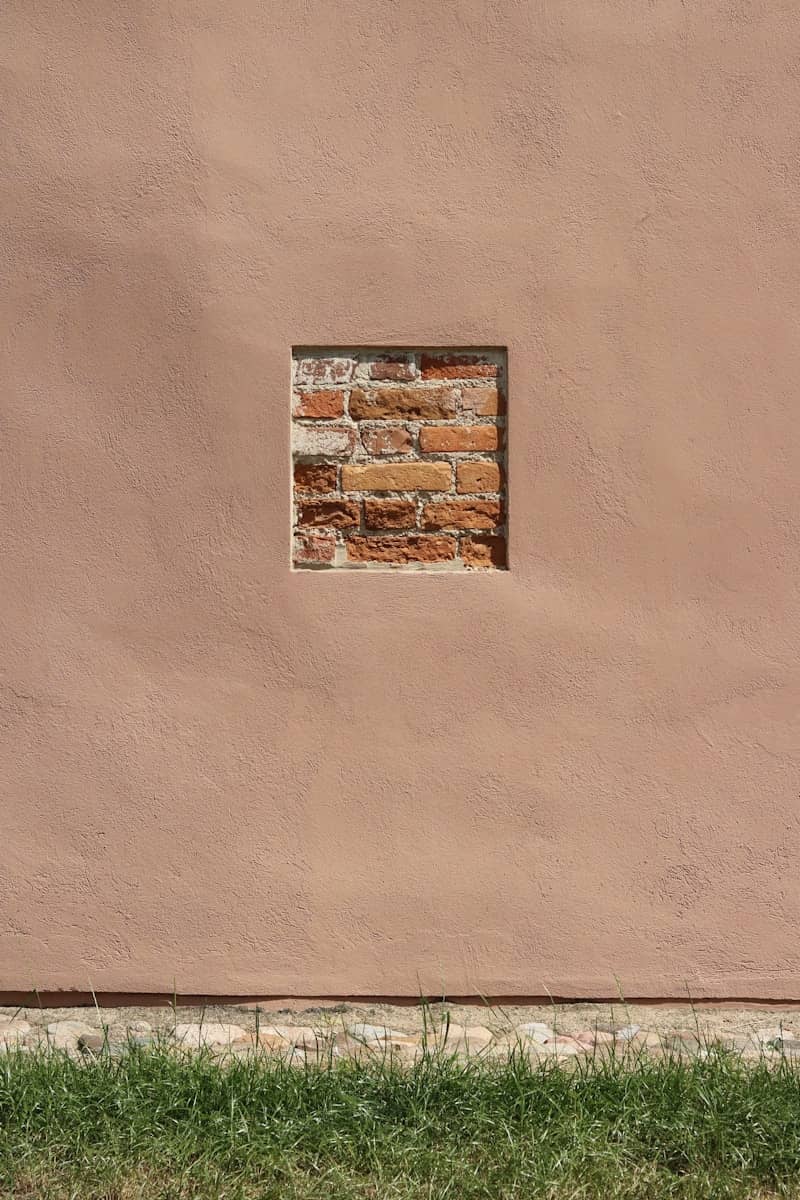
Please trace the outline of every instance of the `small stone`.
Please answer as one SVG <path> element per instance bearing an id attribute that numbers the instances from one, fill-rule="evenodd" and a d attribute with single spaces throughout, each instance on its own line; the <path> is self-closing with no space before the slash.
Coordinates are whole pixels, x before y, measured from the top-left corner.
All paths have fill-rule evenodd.
<path id="1" fill-rule="evenodd" d="M 95 1055 L 104 1054 L 114 1057 L 120 1057 L 125 1052 L 125 1045 L 112 1041 L 102 1033 L 82 1034 L 78 1040 L 78 1049 L 85 1053 L 90 1053 Z"/>
<path id="2" fill-rule="evenodd" d="M 759 1044 L 767 1048 L 774 1049 L 780 1049 L 784 1040 L 788 1038 L 794 1038 L 796 1035 L 794 1031 L 785 1027 L 773 1027 L 771 1028 L 763 1028 L 756 1031 L 753 1036 L 754 1040 Z"/>
<path id="3" fill-rule="evenodd" d="M 47 1041 L 50 1046 L 57 1049 L 73 1049 L 77 1048 L 79 1038 L 83 1035 L 96 1033 L 95 1029 L 82 1022 L 66 1020 L 49 1023 L 46 1028 Z"/>
<path id="4" fill-rule="evenodd" d="M 271 1025 L 261 1026 L 253 1033 L 251 1039 L 253 1044 L 268 1050 L 287 1050 L 297 1048 L 315 1051 L 319 1048 L 325 1046 L 330 1039 L 322 1031 L 318 1031 L 310 1027 L 295 1027 Z"/>
<path id="5" fill-rule="evenodd" d="M 158 1038 L 152 1034 L 142 1033 L 131 1033 L 128 1038 L 129 1044 L 141 1048 L 148 1048 L 158 1044 Z"/>
<path id="6" fill-rule="evenodd" d="M 663 1040 L 667 1045 L 677 1049 L 685 1049 L 691 1051 L 696 1051 L 706 1046 L 708 1042 L 708 1038 L 700 1032 L 688 1030 L 677 1030 L 666 1034 Z"/>
<path id="7" fill-rule="evenodd" d="M 540 1045 L 550 1041 L 556 1036 L 554 1030 L 545 1023 L 537 1022 L 530 1022 L 520 1025 L 517 1029 L 517 1033 L 521 1036 Z"/>
<path id="8" fill-rule="evenodd" d="M 336 1047 L 343 1053 L 356 1058 L 364 1056 L 371 1057 L 375 1055 L 392 1055 L 397 1051 L 412 1050 L 420 1046 L 421 1038 L 382 1026 L 357 1023 L 347 1029 L 336 1038 Z"/>
<path id="9" fill-rule="evenodd" d="M 576 1034 L 576 1041 L 589 1047 L 593 1047 L 601 1045 L 613 1044 L 615 1040 L 613 1033 L 600 1030 L 586 1030 Z"/>
<path id="10" fill-rule="evenodd" d="M 202 1047 L 226 1047 L 236 1043 L 249 1040 L 249 1036 L 244 1029 L 236 1025 L 210 1022 L 206 1024 L 182 1023 L 176 1025 L 173 1034 L 175 1040 L 185 1048 L 198 1049 Z"/>
<path id="11" fill-rule="evenodd" d="M 586 1053 L 587 1047 L 583 1044 L 577 1041 L 575 1037 L 568 1035 L 555 1035 L 546 1045 L 546 1049 L 551 1049 L 560 1054 L 564 1054 L 571 1055 L 575 1054 Z"/>
<path id="12" fill-rule="evenodd" d="M 78 1041 L 78 1048 L 85 1051 L 100 1052 L 106 1044 L 106 1040 L 103 1034 L 97 1033 L 84 1033 L 79 1036 Z"/>
<path id="13" fill-rule="evenodd" d="M 7 1048 L 11 1048 L 21 1045 L 26 1037 L 31 1031 L 31 1026 L 27 1021 L 21 1020 L 2 1024 L 4 1025 L 0 1026 L 0 1049 Z"/>
<path id="14" fill-rule="evenodd" d="M 640 1026 L 632 1024 L 624 1027 L 618 1028 L 614 1031 L 614 1035 L 617 1040 L 624 1041 L 631 1041 L 640 1031 Z"/>
<path id="15" fill-rule="evenodd" d="M 402 1031 L 395 1031 L 384 1025 L 376 1025 L 357 1023 L 347 1027 L 347 1032 L 352 1038 L 366 1042 L 378 1040 L 385 1041 L 399 1039 L 406 1039 L 410 1036 Z"/>
<path id="16" fill-rule="evenodd" d="M 434 1034 L 431 1040 L 434 1045 L 449 1052 L 456 1051 L 471 1053 L 480 1052 L 493 1042 L 494 1036 L 488 1028 L 481 1026 L 473 1026 L 467 1027 L 456 1024 L 442 1025 Z"/>

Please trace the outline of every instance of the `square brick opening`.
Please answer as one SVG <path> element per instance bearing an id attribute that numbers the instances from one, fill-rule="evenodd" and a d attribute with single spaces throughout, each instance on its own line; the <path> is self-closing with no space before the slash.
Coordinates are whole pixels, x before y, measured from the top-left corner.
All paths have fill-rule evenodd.
<path id="1" fill-rule="evenodd" d="M 333 569 L 489 571 L 506 569 L 507 502 L 505 468 L 507 420 L 507 363 L 505 350 L 479 348 L 423 349 L 337 348 L 297 348 L 293 350 L 291 412 L 293 471 L 292 563 L 295 569 Z"/>

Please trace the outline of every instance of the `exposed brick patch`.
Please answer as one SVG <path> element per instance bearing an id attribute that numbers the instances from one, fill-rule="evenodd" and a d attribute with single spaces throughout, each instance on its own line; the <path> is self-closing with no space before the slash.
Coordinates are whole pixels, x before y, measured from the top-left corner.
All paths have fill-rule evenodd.
<path id="1" fill-rule="evenodd" d="M 410 500 L 395 498 L 380 499 L 374 498 L 364 498 L 364 526 L 369 529 L 404 529 L 413 528 L 416 524 L 417 512 L 415 503 Z"/>
<path id="2" fill-rule="evenodd" d="M 293 564 L 297 568 L 489 570 L 504 569 L 506 512 L 504 475 L 506 363 L 502 351 L 382 351 L 367 348 L 356 350 L 303 351 L 295 354 L 291 403 L 294 497 Z"/>
<path id="3" fill-rule="evenodd" d="M 333 419 L 342 417 L 344 413 L 344 392 L 335 390 L 322 390 L 298 394 L 293 410 L 295 417 L 318 419 Z"/>

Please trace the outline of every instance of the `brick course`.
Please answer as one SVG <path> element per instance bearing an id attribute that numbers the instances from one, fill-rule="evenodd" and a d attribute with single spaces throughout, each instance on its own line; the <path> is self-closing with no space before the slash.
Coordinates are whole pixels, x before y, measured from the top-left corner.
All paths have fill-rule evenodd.
<path id="1" fill-rule="evenodd" d="M 294 357 L 291 401 L 294 505 L 292 562 L 296 568 L 494 570 L 506 568 L 506 509 L 504 464 L 506 364 L 503 351 L 390 351 L 345 349 L 297 352 Z"/>

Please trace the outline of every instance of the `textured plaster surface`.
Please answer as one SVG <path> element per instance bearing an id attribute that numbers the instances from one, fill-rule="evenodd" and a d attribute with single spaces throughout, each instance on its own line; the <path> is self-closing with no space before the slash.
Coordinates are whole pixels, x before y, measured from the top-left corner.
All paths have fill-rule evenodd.
<path id="1" fill-rule="evenodd" d="M 102 0 L 6 0 L 0 13 L 4 175 L 0 496 L 0 765 L 3 841 L 0 881 L 0 988 L 248 994 L 482 994 L 637 995 L 800 997 L 798 557 L 800 254 L 795 114 L 800 100 L 800 21 L 783 0 L 503 0 L 265 3 L 260 0 L 161 0 L 126 6 Z M 287 409 L 291 344 L 389 344 L 508 346 L 514 436 L 509 448 L 512 571 L 485 575 L 290 573 L 286 559 L 290 460 Z"/>

